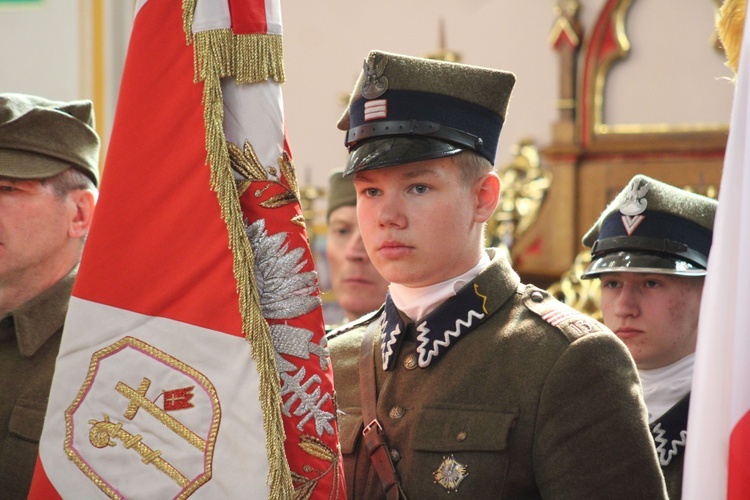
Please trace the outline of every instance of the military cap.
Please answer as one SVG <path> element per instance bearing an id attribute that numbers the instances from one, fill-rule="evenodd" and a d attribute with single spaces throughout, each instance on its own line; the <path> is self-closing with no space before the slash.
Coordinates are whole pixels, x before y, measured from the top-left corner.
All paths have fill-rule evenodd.
<path id="1" fill-rule="evenodd" d="M 583 244 L 591 248 L 592 260 L 581 278 L 588 279 L 609 272 L 636 272 L 693 276 L 705 276 L 712 239 L 714 219 L 717 205 L 715 200 L 666 184 L 643 175 L 636 175 L 609 205 L 583 239 Z"/>
<path id="2" fill-rule="evenodd" d="M 329 187 L 327 201 L 327 219 L 329 219 L 332 212 L 338 208 L 344 206 L 356 206 L 356 191 L 351 177 L 343 177 L 343 170 L 337 170 L 332 173 L 329 178 Z"/>
<path id="3" fill-rule="evenodd" d="M 68 102 L 54 101 L 30 95 L 7 93 L 1 93 L 0 98 L 0 176 L 18 179 L 43 179 L 52 177 L 71 167 L 76 168 L 91 178 L 95 185 L 98 185 L 99 138 L 94 129 L 94 115 L 91 101 L 85 100 Z"/>
<path id="4" fill-rule="evenodd" d="M 345 143 L 350 153 L 345 175 L 360 171 L 449 156 L 467 150 L 476 151 L 494 164 L 500 132 L 504 123 L 512 89 L 516 80 L 515 75 L 509 72 L 455 63 L 405 56 L 372 50 L 364 62 L 364 66 L 352 93 L 348 107 L 338 124 L 338 128 L 347 132 Z"/>

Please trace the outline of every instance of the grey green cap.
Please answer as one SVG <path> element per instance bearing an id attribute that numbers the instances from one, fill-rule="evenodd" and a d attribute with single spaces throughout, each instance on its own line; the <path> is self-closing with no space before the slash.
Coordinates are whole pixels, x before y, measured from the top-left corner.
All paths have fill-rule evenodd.
<path id="1" fill-rule="evenodd" d="M 452 155 L 465 150 L 476 151 L 494 164 L 500 133 L 505 120 L 510 96 L 516 80 L 515 75 L 509 72 L 474 66 L 376 51 L 372 51 L 365 60 L 347 109 L 338 124 L 338 128 L 347 132 L 345 143 L 350 153 L 345 176 L 363 170 L 380 168 Z"/>
<path id="2" fill-rule="evenodd" d="M 43 179 L 55 176 L 70 167 L 76 168 L 88 176 L 98 186 L 99 175 L 98 168 L 100 142 L 94 128 L 93 102 L 86 100 L 67 102 L 55 101 L 24 94 L 0 93 L 0 176 L 18 179 Z"/>
<path id="3" fill-rule="evenodd" d="M 343 177 L 343 170 L 337 170 L 332 173 L 329 178 L 329 186 L 327 200 L 327 220 L 330 219 L 330 216 L 333 211 L 343 206 L 356 206 L 356 190 L 351 177 Z"/>
<path id="4" fill-rule="evenodd" d="M 711 246 L 717 201 L 670 185 L 643 175 L 636 175 L 608 206 L 583 238 L 583 245 L 593 248 L 591 262 L 581 277 L 588 279 L 610 272 L 635 272 L 692 276 L 705 276 Z"/>

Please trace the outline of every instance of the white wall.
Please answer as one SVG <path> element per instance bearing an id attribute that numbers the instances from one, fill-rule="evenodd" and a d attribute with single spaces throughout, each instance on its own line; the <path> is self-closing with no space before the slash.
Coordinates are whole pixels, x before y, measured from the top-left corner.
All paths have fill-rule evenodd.
<path id="1" fill-rule="evenodd" d="M 342 134 L 335 125 L 344 108 L 342 98 L 351 91 L 365 57 L 371 48 L 420 56 L 438 49 L 440 19 L 444 21 L 448 49 L 460 53 L 465 63 L 499 68 L 515 72 L 518 80 L 498 151 L 499 165 L 510 160 L 510 146 L 527 135 L 543 146 L 550 141 L 551 124 L 557 117 L 558 60 L 547 39 L 555 19 L 551 0 L 382 0 L 375 2 L 332 0 L 283 0 L 287 84 L 284 91 L 288 133 L 301 181 L 324 186 L 329 170 L 342 167 L 346 157 Z M 710 122 L 727 123 L 733 88 L 722 78 L 731 74 L 723 65 L 724 57 L 708 45 L 713 27 L 714 0 L 634 0 L 627 20 L 633 52 L 626 62 L 615 66 L 607 90 L 606 123 L 661 123 Z M 105 94 L 97 103 L 99 119 L 107 134 L 111 119 L 134 0 L 104 1 L 104 68 L 91 68 L 91 14 L 95 0 L 45 0 L 36 7 L 20 7 L 0 2 L 0 93 L 9 91 L 33 93 L 57 99 L 92 98 L 92 79 L 104 78 Z M 592 30 L 592 22 L 605 0 L 582 0 L 581 18 L 585 30 Z"/>
<path id="2" fill-rule="evenodd" d="M 83 87 L 84 73 L 82 66 L 80 44 L 83 28 L 77 0 L 48 0 L 43 2 L 24 4 L 0 4 L 0 92 L 16 92 L 40 95 L 56 100 L 70 100 L 81 98 L 85 91 Z"/>
<path id="3" fill-rule="evenodd" d="M 557 61 L 547 42 L 548 34 L 554 20 L 550 2 L 536 0 L 382 0 L 376 3 L 330 0 L 287 2 L 284 6 L 285 50 L 288 81 L 285 91 L 287 124 L 296 164 L 302 179 L 310 170 L 320 179 L 319 174 L 343 167 L 346 157 L 343 134 L 335 126 L 344 109 L 342 97 L 350 93 L 367 54 L 373 49 L 419 56 L 438 50 L 440 18 L 444 21 L 448 49 L 462 54 L 462 62 L 514 71 L 518 79 L 500 143 L 499 152 L 507 151 L 511 144 L 525 134 L 546 140 L 551 121 L 557 116 L 554 107 L 557 90 Z"/>

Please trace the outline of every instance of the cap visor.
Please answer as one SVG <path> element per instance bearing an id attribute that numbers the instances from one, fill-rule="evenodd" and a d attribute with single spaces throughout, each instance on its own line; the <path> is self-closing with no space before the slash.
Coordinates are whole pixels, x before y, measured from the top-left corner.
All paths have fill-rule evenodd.
<path id="1" fill-rule="evenodd" d="M 364 170 L 369 170 L 426 160 L 454 155 L 465 149 L 443 141 L 425 137 L 412 136 L 410 137 L 392 137 L 367 140 L 358 145 L 350 154 L 344 174 L 346 176 Z"/>
<path id="2" fill-rule="evenodd" d="M 703 276 L 707 273 L 705 269 L 687 260 L 669 256 L 643 253 L 625 252 L 615 252 L 593 258 L 593 260 L 582 274 L 581 279 L 588 279 L 595 278 L 604 273 L 625 272 L 630 272 L 692 276 Z"/>

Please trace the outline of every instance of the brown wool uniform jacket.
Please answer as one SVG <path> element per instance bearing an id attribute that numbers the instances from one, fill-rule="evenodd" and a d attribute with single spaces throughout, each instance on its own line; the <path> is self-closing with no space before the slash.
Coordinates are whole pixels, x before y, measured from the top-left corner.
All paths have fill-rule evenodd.
<path id="1" fill-rule="evenodd" d="M 410 500 L 429 499 L 664 499 L 667 495 L 649 429 L 636 368 L 625 346 L 607 328 L 551 298 L 547 293 L 523 284 L 500 253 L 489 249 L 492 264 L 464 288 L 475 287 L 477 296 L 486 298 L 479 308 L 487 313 L 479 325 L 457 338 L 425 368 L 414 367 L 414 354 L 421 341 L 411 325 L 398 351 L 388 356 L 392 363 L 388 371 L 383 370 L 381 340 L 388 332 L 387 310 L 341 328 L 329 334 L 329 346 L 333 365 L 348 496 L 354 499 L 386 498 L 363 445 L 358 360 L 365 328 L 376 329 L 374 356 L 377 384 L 377 417 L 387 437 L 404 492 Z M 448 311 L 457 304 L 452 298 L 427 316 Z M 446 477 L 435 473 L 441 468 L 454 473 Z M 460 479 L 456 489 L 450 489 Z"/>
<path id="2" fill-rule="evenodd" d="M 76 269 L 51 288 L 29 301 L 5 317 L 0 318 L 0 401 L 0 496 L 3 500 L 26 499 L 38 454 L 38 447 L 44 421 L 55 363 L 59 349 L 63 325 L 76 273 Z"/>

